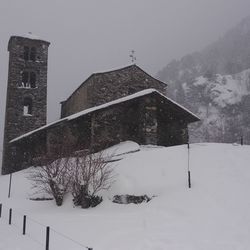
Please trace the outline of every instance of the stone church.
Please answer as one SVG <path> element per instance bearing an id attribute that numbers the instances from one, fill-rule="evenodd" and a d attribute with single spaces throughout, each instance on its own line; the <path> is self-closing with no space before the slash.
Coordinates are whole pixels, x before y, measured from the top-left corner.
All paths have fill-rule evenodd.
<path id="1" fill-rule="evenodd" d="M 93 74 L 82 83 L 65 101 L 61 102 L 61 119 L 47 125 L 46 119 L 47 115 L 47 67 L 49 42 L 28 37 L 12 36 L 9 41 L 8 47 L 9 55 L 9 66 L 5 121 L 2 174 L 7 174 L 36 164 L 36 160 L 47 154 L 55 155 L 62 149 L 62 145 L 72 152 L 79 150 L 90 149 L 94 152 L 127 140 L 131 140 L 141 144 L 149 144 L 167 146 L 180 145 L 188 142 L 188 124 L 200 120 L 195 115 L 166 96 L 166 84 L 152 77 L 135 64 L 119 69 L 106 72 Z"/>

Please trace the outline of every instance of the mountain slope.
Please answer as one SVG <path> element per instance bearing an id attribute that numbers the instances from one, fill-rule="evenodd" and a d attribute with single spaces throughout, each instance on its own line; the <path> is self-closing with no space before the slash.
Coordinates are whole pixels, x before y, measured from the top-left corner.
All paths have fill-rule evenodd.
<path id="1" fill-rule="evenodd" d="M 203 121 L 198 125 L 191 127 L 191 136 L 193 141 L 203 141 L 204 139 L 208 141 L 227 142 L 239 141 L 241 135 L 245 137 L 245 142 L 250 143 L 250 135 L 248 126 L 250 113 L 250 97 L 249 93 L 250 87 L 250 78 L 249 74 L 250 64 L 250 17 L 247 17 L 239 24 L 228 32 L 216 42 L 207 47 L 203 51 L 184 56 L 181 60 L 171 62 L 157 74 L 160 79 L 169 83 L 168 88 L 168 95 L 183 105 L 200 114 Z M 196 134 L 194 131 L 198 129 L 199 130 Z"/>

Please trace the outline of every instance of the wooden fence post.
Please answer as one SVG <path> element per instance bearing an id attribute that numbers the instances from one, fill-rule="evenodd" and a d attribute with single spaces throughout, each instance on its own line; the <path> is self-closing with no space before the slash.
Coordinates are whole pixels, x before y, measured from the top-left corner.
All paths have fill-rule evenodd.
<path id="1" fill-rule="evenodd" d="M 9 199 L 11 195 L 11 191 L 12 179 L 12 173 L 10 173 L 9 184 L 8 197 Z"/>
<path id="2" fill-rule="evenodd" d="M 9 211 L 9 225 L 11 225 L 12 219 L 12 208 L 10 208 Z"/>
<path id="3" fill-rule="evenodd" d="M 46 228 L 46 246 L 45 250 L 49 250 L 49 240 L 50 232 L 50 228 L 48 225 Z"/>
<path id="4" fill-rule="evenodd" d="M 26 215 L 24 215 L 23 218 L 23 235 L 27 234 L 26 233 Z"/>
<path id="5" fill-rule="evenodd" d="M 190 164 L 190 145 L 188 141 L 187 145 L 188 149 L 188 187 L 191 188 L 191 179 Z"/>
<path id="6" fill-rule="evenodd" d="M 190 189 L 191 187 L 191 173 L 192 172 L 188 171 L 188 185 Z"/>

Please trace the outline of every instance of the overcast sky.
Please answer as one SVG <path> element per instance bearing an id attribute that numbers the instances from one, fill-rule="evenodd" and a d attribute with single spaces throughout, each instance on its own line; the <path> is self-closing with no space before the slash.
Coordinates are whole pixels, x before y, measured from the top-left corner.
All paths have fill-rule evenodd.
<path id="1" fill-rule="evenodd" d="M 129 54 L 132 49 L 136 50 L 137 64 L 153 76 L 172 59 L 178 59 L 186 54 L 203 48 L 220 37 L 229 29 L 250 13 L 250 0 L 97 0 L 12 0 L 0 0 L 0 91 L 1 95 L 0 104 L 0 151 L 2 147 L 2 138 L 4 119 L 8 64 L 7 43 L 11 35 L 21 35 L 30 32 L 51 43 L 49 50 L 48 90 L 48 121 L 59 119 L 59 102 L 68 97 L 72 91 L 92 73 L 122 67 L 131 63 Z"/>

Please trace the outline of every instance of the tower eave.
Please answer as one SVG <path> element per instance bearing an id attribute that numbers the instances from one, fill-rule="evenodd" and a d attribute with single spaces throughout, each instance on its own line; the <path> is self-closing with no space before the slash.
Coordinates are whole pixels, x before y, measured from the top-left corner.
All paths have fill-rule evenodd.
<path id="1" fill-rule="evenodd" d="M 19 36 L 13 35 L 15 36 L 11 36 L 8 43 L 8 51 L 10 51 L 10 46 L 13 40 L 27 40 L 40 42 L 47 45 L 48 47 L 50 44 L 51 43 L 45 40 L 40 39 L 35 37 L 30 36 L 30 38 L 27 34 L 27 36 Z"/>

